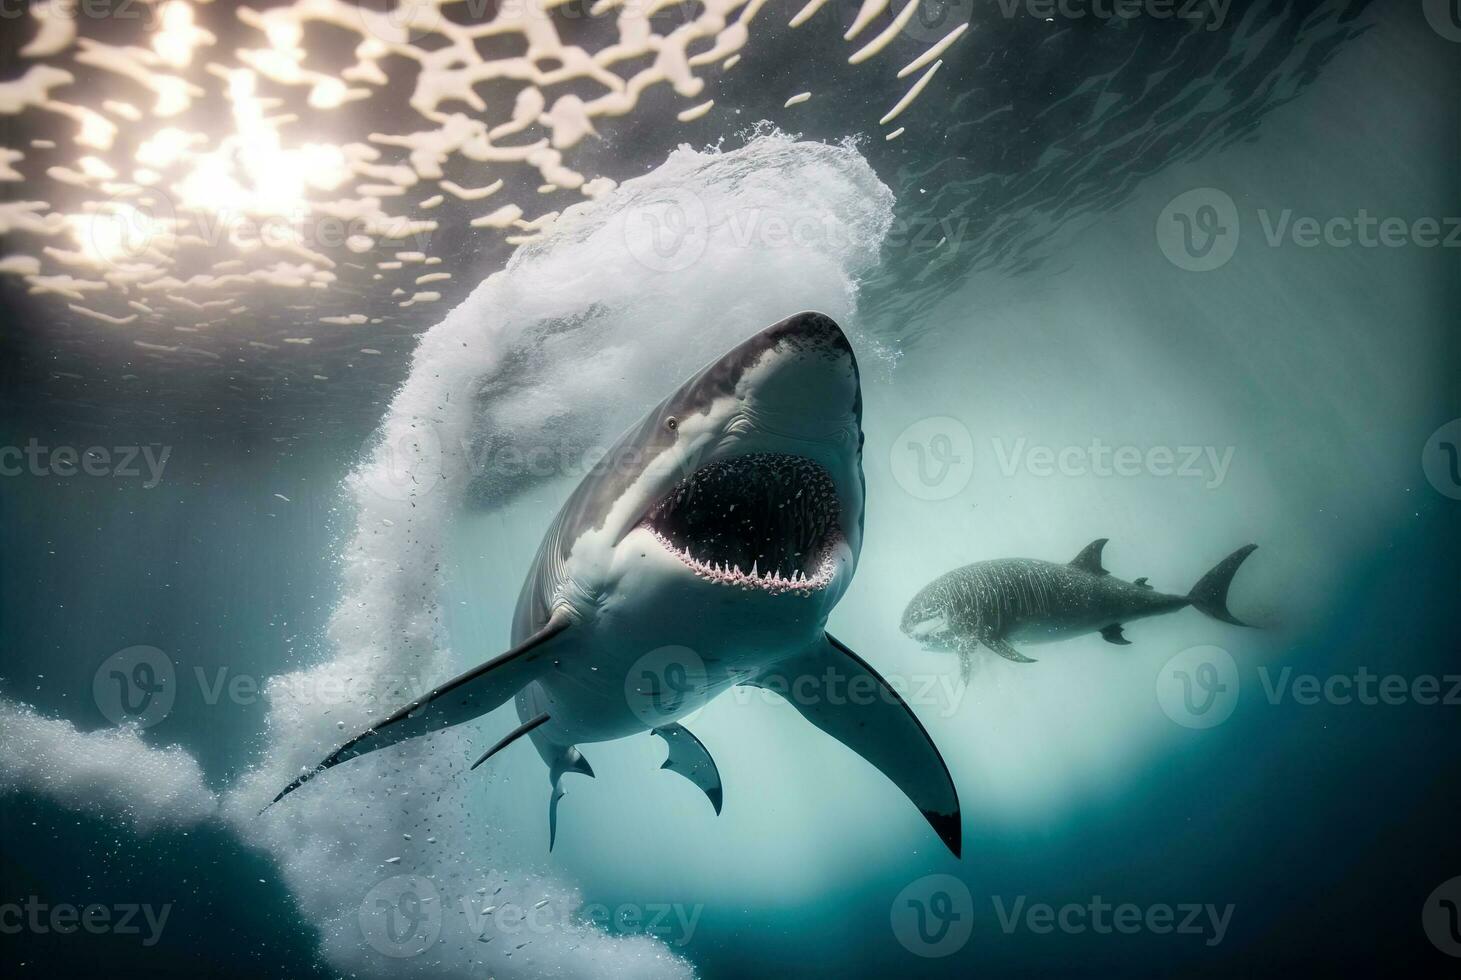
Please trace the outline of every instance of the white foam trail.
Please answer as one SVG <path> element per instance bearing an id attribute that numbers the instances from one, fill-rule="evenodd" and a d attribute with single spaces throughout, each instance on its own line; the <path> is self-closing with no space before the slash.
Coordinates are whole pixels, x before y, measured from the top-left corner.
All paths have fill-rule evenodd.
<path id="1" fill-rule="evenodd" d="M 483 654 L 453 658 L 443 629 L 442 571 L 451 524 L 473 481 L 472 452 L 482 426 L 514 446 L 532 450 L 553 433 L 552 449 L 601 443 L 695 368 L 768 323 L 803 308 L 818 308 L 846 323 L 853 312 L 856 278 L 872 265 L 891 220 L 892 196 L 854 149 L 796 142 L 773 133 L 729 153 L 677 150 L 662 167 L 568 213 L 422 338 L 410 375 L 391 406 L 373 452 L 347 481 L 358 524 L 342 559 L 343 596 L 329 623 L 330 662 L 271 682 L 268 747 L 261 764 L 228 796 L 226 811 L 246 836 L 274 853 L 302 911 L 322 928 L 327 955 L 338 968 L 369 974 L 458 976 L 485 968 L 512 975 L 688 976 L 690 967 L 650 938 L 613 938 L 571 920 L 577 896 L 566 885 L 487 870 L 520 866 L 469 813 L 466 762 L 480 736 L 469 726 L 364 757 L 321 777 L 260 817 L 254 814 L 280 787 L 352 734 Z M 409 874 L 413 902 L 427 892 L 440 911 L 440 939 L 420 952 L 384 949 L 361 904 L 379 882 L 393 897 Z M 500 889 L 492 904 L 563 909 L 524 947 L 475 941 L 479 923 L 469 901 L 481 887 Z"/>
<path id="2" fill-rule="evenodd" d="M 467 763 L 482 735 L 469 725 L 364 757 L 319 778 L 261 816 L 258 811 L 282 786 L 349 736 L 483 655 L 452 657 L 443 625 L 442 569 L 452 524 L 472 486 L 492 488 L 494 474 L 474 472 L 473 453 L 484 435 L 516 449 L 580 450 L 604 442 L 685 376 L 753 332 L 799 309 L 819 308 L 851 328 L 856 282 L 875 262 L 892 217 L 892 197 L 855 149 L 797 142 L 765 133 L 732 153 L 677 150 L 662 167 L 568 213 L 421 339 L 409 377 L 393 402 L 372 452 L 346 481 L 358 524 L 341 562 L 342 596 L 327 629 L 331 660 L 309 670 L 271 679 L 265 757 L 219 800 L 205 785 L 197 762 L 181 748 L 151 749 L 130 729 L 82 734 L 67 724 L 0 701 L 0 791 L 31 790 L 76 808 L 127 819 L 142 830 L 163 824 L 189 824 L 221 814 L 242 837 L 272 854 L 301 911 L 321 931 L 323 952 L 337 970 L 356 976 L 690 977 L 691 967 L 653 937 L 614 937 L 576 918 L 581 899 L 571 885 L 522 870 L 533 856 L 509 853 L 471 805 Z M 527 476 L 542 480 L 574 474 L 551 468 Z"/>
<path id="3" fill-rule="evenodd" d="M 124 821 L 143 833 L 165 826 L 190 826 L 214 816 L 219 802 L 205 782 L 197 761 L 181 747 L 151 748 L 143 742 L 138 729 L 123 727 L 83 733 L 66 721 L 41 717 L 30 707 L 0 700 L 0 793 L 18 790 L 30 791 L 68 807 L 102 817 Z"/>

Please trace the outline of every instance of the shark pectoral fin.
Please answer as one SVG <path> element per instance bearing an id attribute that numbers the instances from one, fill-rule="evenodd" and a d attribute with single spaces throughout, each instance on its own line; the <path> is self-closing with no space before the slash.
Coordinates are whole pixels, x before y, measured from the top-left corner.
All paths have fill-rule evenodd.
<path id="1" fill-rule="evenodd" d="M 565 794 L 559 785 L 555 782 L 552 789 L 549 808 L 549 821 L 550 835 L 549 852 L 551 853 L 556 842 L 557 815 L 559 802 Z"/>
<path id="2" fill-rule="evenodd" d="M 664 739 L 668 747 L 668 756 L 660 768 L 675 772 L 683 776 L 704 792 L 709 799 L 717 816 L 721 812 L 723 800 L 722 782 L 713 759 L 698 738 L 678 723 L 671 724 L 652 729 L 652 733 Z"/>
<path id="3" fill-rule="evenodd" d="M 971 678 L 973 663 L 973 653 L 971 649 L 967 647 L 961 646 L 957 652 L 959 663 L 961 683 L 967 686 Z"/>
<path id="4" fill-rule="evenodd" d="M 1107 642 L 1118 645 L 1130 645 L 1130 641 L 1124 637 L 1123 628 L 1122 624 L 1111 624 L 1100 630 L 1101 635 Z"/>
<path id="5" fill-rule="evenodd" d="M 981 638 L 981 642 L 1004 659 L 1017 663 L 1034 663 L 1038 661 L 1022 654 L 1006 641 L 996 637 Z"/>
<path id="6" fill-rule="evenodd" d="M 594 779 L 595 775 L 587 760 L 575 746 L 559 746 L 554 749 L 549 776 L 552 788 L 549 809 L 549 825 L 550 833 L 549 852 L 551 852 L 556 841 L 556 835 L 558 804 L 565 794 L 560 785 L 562 775 L 573 771 Z"/>
<path id="7" fill-rule="evenodd" d="M 1070 567 L 1077 568 L 1098 576 L 1104 576 L 1110 573 L 1102 565 L 1102 552 L 1109 539 L 1101 538 L 1090 543 L 1069 563 Z"/>
<path id="8" fill-rule="evenodd" d="M 422 697 L 406 705 L 345 743 L 312 770 L 299 776 L 279 793 L 272 802 L 276 802 L 318 774 L 340 763 L 409 739 L 474 719 L 500 706 L 537 675 L 549 660 L 555 643 L 572 623 L 565 613 L 554 615 L 544 627 L 510 650 L 438 687 Z"/>
<path id="9" fill-rule="evenodd" d="M 487 761 L 494 755 L 519 738 L 550 720 L 550 715 L 546 712 L 520 725 L 501 739 L 474 762 L 470 768 L 474 770 Z"/>
<path id="10" fill-rule="evenodd" d="M 920 721 L 887 682 L 872 667 L 830 635 L 805 652 L 772 666 L 754 681 L 777 691 L 810 722 L 842 743 L 882 772 L 917 806 L 953 855 L 960 856 L 962 831 L 958 795 L 945 763 Z"/>

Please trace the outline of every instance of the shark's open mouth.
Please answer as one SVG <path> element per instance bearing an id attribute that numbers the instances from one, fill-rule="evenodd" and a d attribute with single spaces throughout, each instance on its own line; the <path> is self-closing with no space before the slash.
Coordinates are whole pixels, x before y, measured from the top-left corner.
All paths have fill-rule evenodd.
<path id="1" fill-rule="evenodd" d="M 808 593 L 830 585 L 836 568 L 835 545 L 841 538 L 837 491 L 829 473 L 813 460 L 793 455 L 766 453 L 740 456 L 706 465 L 678 484 L 650 510 L 641 524 L 700 577 L 722 584 L 779 593 L 794 591 Z"/>

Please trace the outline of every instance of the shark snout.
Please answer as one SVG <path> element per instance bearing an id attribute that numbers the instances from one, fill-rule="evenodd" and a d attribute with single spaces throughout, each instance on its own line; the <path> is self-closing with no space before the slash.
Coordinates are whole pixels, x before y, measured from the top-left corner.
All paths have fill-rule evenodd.
<path id="1" fill-rule="evenodd" d="M 748 343 L 751 350 L 737 390 L 751 414 L 777 429 L 806 429 L 809 434 L 822 434 L 843 424 L 856 424 L 861 414 L 858 368 L 852 346 L 836 322 L 821 313 L 807 312 L 794 315 L 762 331 Z"/>

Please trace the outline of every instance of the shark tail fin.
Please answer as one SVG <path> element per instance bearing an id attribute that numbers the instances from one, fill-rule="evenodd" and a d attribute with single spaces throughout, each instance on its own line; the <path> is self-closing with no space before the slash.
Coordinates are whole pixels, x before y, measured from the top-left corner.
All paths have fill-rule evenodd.
<path id="1" fill-rule="evenodd" d="M 1194 585 L 1187 598 L 1192 605 L 1207 615 L 1222 621 L 1240 626 L 1250 626 L 1234 616 L 1227 607 L 1228 592 L 1232 581 L 1238 569 L 1246 558 L 1256 549 L 1257 545 L 1249 544 L 1240 548 L 1218 563 Z"/>

